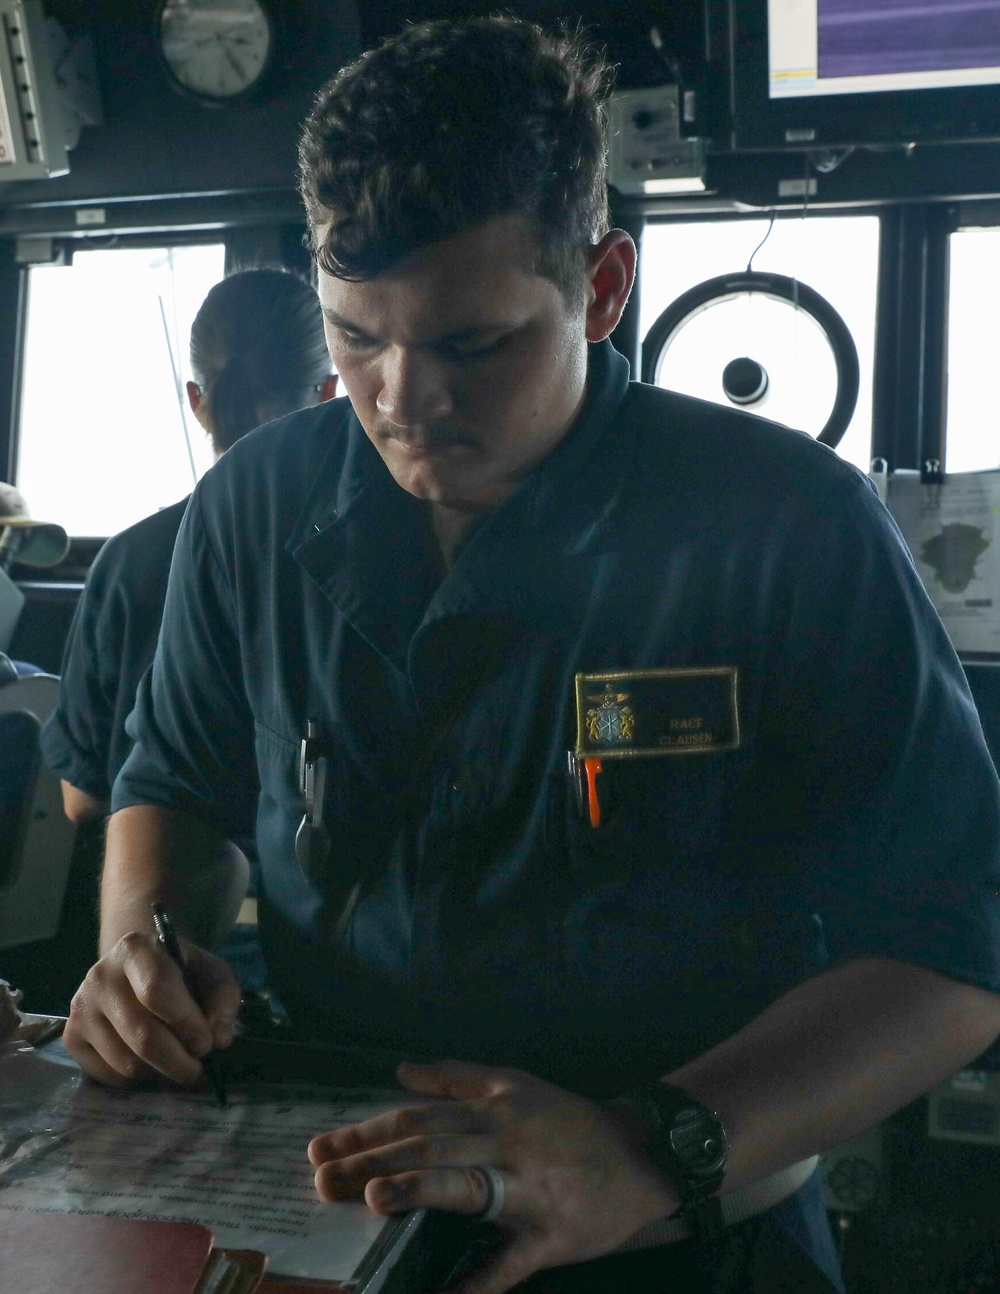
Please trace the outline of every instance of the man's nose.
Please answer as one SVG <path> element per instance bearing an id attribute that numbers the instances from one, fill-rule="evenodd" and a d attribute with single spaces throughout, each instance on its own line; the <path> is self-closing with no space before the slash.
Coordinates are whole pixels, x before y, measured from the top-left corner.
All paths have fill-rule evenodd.
<path id="1" fill-rule="evenodd" d="M 444 417 L 451 413 L 453 406 L 446 365 L 431 354 L 395 348 L 387 354 L 382 373 L 382 385 L 376 400 L 377 410 L 394 425 L 403 427 L 424 424 Z"/>

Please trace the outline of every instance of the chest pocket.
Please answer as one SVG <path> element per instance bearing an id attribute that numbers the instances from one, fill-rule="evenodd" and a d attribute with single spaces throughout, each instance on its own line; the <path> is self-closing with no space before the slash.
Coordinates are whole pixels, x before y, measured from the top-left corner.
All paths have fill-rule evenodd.
<path id="1" fill-rule="evenodd" d="M 571 815 L 569 833 L 571 859 L 580 867 L 612 868 L 612 875 L 629 874 L 638 867 L 668 863 L 674 872 L 701 865 L 709 854 L 715 861 L 721 843 L 732 759 L 741 751 L 738 693 L 739 670 L 731 665 L 704 665 L 577 673 L 575 678 L 576 750 L 581 774 L 578 799 L 582 811 Z M 597 800 L 600 826 L 593 825 Z M 598 759 L 602 770 L 594 776 Z"/>
<path id="2" fill-rule="evenodd" d="M 576 794 L 568 795 L 566 808 L 569 863 L 574 872 L 610 882 L 651 867 L 668 866 L 676 876 L 702 871 L 706 865 L 717 866 L 725 838 L 733 772 L 734 753 L 722 752 L 603 761 L 594 783 L 600 810 L 600 827 L 592 827 L 584 788 L 582 811 Z"/>

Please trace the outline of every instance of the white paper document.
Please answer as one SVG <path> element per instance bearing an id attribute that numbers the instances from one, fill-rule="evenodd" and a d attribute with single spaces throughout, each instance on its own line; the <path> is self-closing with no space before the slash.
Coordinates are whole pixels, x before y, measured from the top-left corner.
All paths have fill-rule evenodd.
<path id="1" fill-rule="evenodd" d="M 1000 471 L 946 475 L 940 484 L 923 484 L 919 472 L 893 472 L 888 479 L 888 505 L 909 547 L 923 581 L 957 651 L 967 653 L 1000 653 Z"/>
<path id="2" fill-rule="evenodd" d="M 85 1080 L 76 1068 L 25 1048 L 0 1050 L 0 1213 L 22 1209 L 192 1221 L 211 1227 L 218 1247 L 261 1249 L 270 1256 L 270 1271 L 283 1275 L 350 1281 L 374 1246 L 397 1229 L 392 1221 L 372 1214 L 362 1201 L 323 1203 L 316 1194 L 305 1148 L 315 1134 L 366 1119 L 407 1102 L 403 1093 L 281 1085 L 255 1091 L 235 1089 L 226 1108 L 220 1108 L 209 1094 L 172 1091 L 116 1091 Z"/>

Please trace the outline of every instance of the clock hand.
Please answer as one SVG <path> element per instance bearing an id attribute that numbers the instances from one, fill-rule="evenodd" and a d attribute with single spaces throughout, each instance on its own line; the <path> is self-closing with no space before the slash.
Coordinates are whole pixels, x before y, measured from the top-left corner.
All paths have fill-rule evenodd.
<path id="1" fill-rule="evenodd" d="M 248 78 L 248 71 L 239 62 L 234 56 L 227 42 L 223 47 L 226 58 L 232 68 L 242 80 Z"/>

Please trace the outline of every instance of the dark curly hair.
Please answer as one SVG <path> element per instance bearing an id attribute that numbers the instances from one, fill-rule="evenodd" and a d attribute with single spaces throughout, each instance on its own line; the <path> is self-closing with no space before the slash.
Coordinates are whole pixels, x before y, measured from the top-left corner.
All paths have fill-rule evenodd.
<path id="1" fill-rule="evenodd" d="M 373 277 L 411 251 L 449 237 L 496 217 L 519 213 L 533 223 L 538 239 L 537 273 L 554 280 L 568 295 L 577 292 L 589 247 L 608 230 L 605 101 L 611 89 L 611 69 L 577 37 L 546 35 L 538 26 L 510 17 L 415 23 L 341 70 L 319 95 L 305 126 L 299 148 L 299 180 L 308 218 L 311 247 L 321 268 L 338 279 L 361 280 Z"/>

